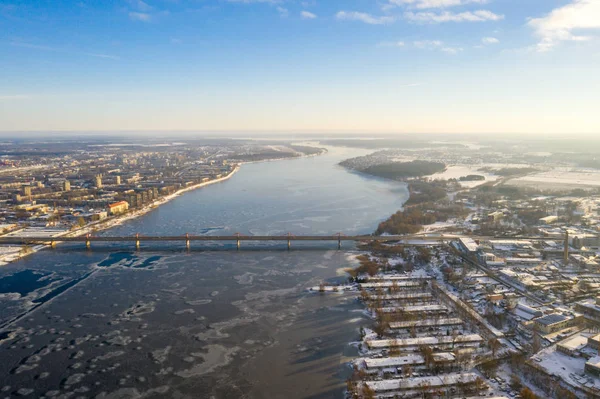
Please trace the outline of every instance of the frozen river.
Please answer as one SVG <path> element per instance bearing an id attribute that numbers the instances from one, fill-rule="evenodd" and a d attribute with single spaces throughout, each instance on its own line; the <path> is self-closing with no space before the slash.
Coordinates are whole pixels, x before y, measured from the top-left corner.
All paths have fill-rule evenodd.
<path id="1" fill-rule="evenodd" d="M 363 314 L 350 295 L 323 296 L 306 292 L 307 286 L 342 278 L 341 269 L 351 264 L 352 247 L 338 252 L 335 244 L 308 244 L 288 252 L 283 246 L 245 243 L 241 251 L 224 250 L 235 244 L 215 244 L 207 247 L 195 242 L 191 252 L 187 253 L 180 246 L 158 251 L 156 246 L 143 247 L 139 253 L 127 245 L 95 245 L 90 253 L 76 245 L 41 252 L 0 269 L 0 323 L 6 327 L 0 334 L 0 397 L 48 397 L 125 398 L 148 397 L 205 398 L 333 398 L 342 396 L 346 359 L 353 351 L 347 343 L 357 337 Z M 112 235 L 149 234 L 298 234 L 372 233 L 379 222 L 400 208 L 409 195 L 404 184 L 364 177 L 337 166 L 338 161 L 366 153 L 355 149 L 333 148 L 324 156 L 244 165 L 229 181 L 190 192 L 143 216 L 103 233 Z"/>

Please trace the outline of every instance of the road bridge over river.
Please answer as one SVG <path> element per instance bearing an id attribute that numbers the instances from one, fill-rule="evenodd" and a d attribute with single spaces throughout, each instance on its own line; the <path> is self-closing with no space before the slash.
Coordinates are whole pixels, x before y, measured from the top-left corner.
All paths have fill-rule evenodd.
<path id="1" fill-rule="evenodd" d="M 64 235 L 51 237 L 43 236 L 8 236 L 0 237 L 0 245 L 49 245 L 53 247 L 58 243 L 83 242 L 89 249 L 93 242 L 105 243 L 116 242 L 132 242 L 138 250 L 142 242 L 184 242 L 187 248 L 190 248 L 192 242 L 235 242 L 239 249 L 242 242 L 258 241 L 267 242 L 286 242 L 289 249 L 293 242 L 337 242 L 339 249 L 343 242 L 367 242 L 371 241 L 384 242 L 414 243 L 423 242 L 447 242 L 464 238 L 470 238 L 477 241 L 498 239 L 535 241 L 546 240 L 564 240 L 565 236 L 539 236 L 531 237 L 521 236 L 513 237 L 469 236 L 448 234 L 387 235 L 383 236 L 363 235 L 346 235 L 339 233 L 334 235 L 295 235 L 291 234 L 283 235 L 244 235 L 240 234 L 219 236 L 184 234 L 186 235 L 174 236 L 158 235 L 154 236 L 137 234 L 132 236 L 108 236 L 98 235 L 68 236 Z"/>

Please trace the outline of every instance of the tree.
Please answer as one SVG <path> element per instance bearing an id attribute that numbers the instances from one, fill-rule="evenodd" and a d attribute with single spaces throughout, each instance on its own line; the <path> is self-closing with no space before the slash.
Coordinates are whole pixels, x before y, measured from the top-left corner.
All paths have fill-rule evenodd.
<path id="1" fill-rule="evenodd" d="M 510 386 L 512 390 L 518 391 L 522 389 L 522 383 L 518 375 L 514 374 L 512 374 L 510 380 Z"/>
<path id="2" fill-rule="evenodd" d="M 539 397 L 532 392 L 529 388 L 526 387 L 521 390 L 520 394 L 522 398 L 523 399 L 539 399 Z"/>
<path id="3" fill-rule="evenodd" d="M 374 390 L 370 388 L 367 384 L 363 384 L 362 391 L 362 398 L 365 399 L 376 399 L 375 392 Z"/>
<path id="4" fill-rule="evenodd" d="M 373 331 L 379 336 L 384 336 L 389 328 L 389 315 L 384 314 L 381 312 L 377 312 L 377 320 L 373 328 Z"/>
<path id="5" fill-rule="evenodd" d="M 420 353 L 423 357 L 425 365 L 427 369 L 431 369 L 434 364 L 435 366 L 435 361 L 433 349 L 429 346 L 425 345 L 421 345 L 419 348 Z"/>
<path id="6" fill-rule="evenodd" d="M 485 382 L 481 377 L 477 377 L 474 382 L 474 386 L 477 394 L 479 395 L 487 386 Z"/>
<path id="7" fill-rule="evenodd" d="M 488 342 L 488 345 L 492 351 L 492 356 L 495 357 L 497 352 L 502 346 L 501 342 L 496 338 L 490 338 Z"/>
<path id="8" fill-rule="evenodd" d="M 451 333 L 452 339 L 452 349 L 454 349 L 455 345 L 456 342 L 459 335 L 459 331 L 455 329 L 453 329 Z"/>
<path id="9" fill-rule="evenodd" d="M 542 347 L 541 341 L 539 335 L 536 333 L 534 333 L 532 342 L 531 347 L 533 353 L 536 353 L 540 351 Z"/>
<path id="10" fill-rule="evenodd" d="M 358 399 L 358 394 L 356 390 L 356 386 L 354 382 L 350 377 L 346 382 L 346 388 L 348 395 L 351 399 Z"/>
<path id="11" fill-rule="evenodd" d="M 490 378 L 494 378 L 496 375 L 497 370 L 498 366 L 498 361 L 496 360 L 491 360 L 480 365 L 481 372 L 487 377 Z"/>
<path id="12" fill-rule="evenodd" d="M 371 299 L 369 294 L 363 289 L 361 289 L 360 294 L 361 299 L 363 302 L 364 303 L 368 303 L 370 300 Z"/>
<path id="13" fill-rule="evenodd" d="M 427 382 L 421 382 L 423 383 L 419 384 L 418 389 L 421 390 L 422 396 L 424 399 L 428 397 L 428 394 L 431 388 L 430 384 Z"/>
<path id="14" fill-rule="evenodd" d="M 351 281 L 354 281 L 357 277 L 359 273 L 359 272 L 357 269 L 347 268 L 343 270 L 351 276 L 349 277 Z"/>
<path id="15" fill-rule="evenodd" d="M 432 256 L 430 249 L 426 247 L 418 247 L 417 250 L 417 255 L 416 257 L 419 262 L 425 264 L 431 262 Z"/>

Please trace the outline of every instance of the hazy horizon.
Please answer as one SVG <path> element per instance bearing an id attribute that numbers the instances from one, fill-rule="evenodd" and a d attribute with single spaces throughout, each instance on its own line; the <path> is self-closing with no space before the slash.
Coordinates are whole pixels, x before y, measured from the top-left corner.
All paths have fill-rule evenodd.
<path id="1" fill-rule="evenodd" d="M 2 75 L 0 79 L 0 131 L 98 131 L 327 132 L 389 133 L 556 134 L 598 134 L 600 115 L 597 111 L 600 76 L 596 70 L 600 62 L 600 2 L 596 0 L 533 0 L 525 3 L 515 0 L 358 0 L 346 1 L 252 0 L 123 0 L 115 2 L 4 2 L 0 7 L 0 19 L 4 28 L 0 43 Z"/>

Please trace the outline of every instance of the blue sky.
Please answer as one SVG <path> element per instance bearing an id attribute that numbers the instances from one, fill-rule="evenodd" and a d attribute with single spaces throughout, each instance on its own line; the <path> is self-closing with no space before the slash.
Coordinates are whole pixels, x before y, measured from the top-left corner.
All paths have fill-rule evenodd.
<path id="1" fill-rule="evenodd" d="M 600 0 L 120 0 L 70 1 L 58 0 L 0 1 L 0 130 L 90 130 L 315 131 L 511 133 L 600 133 Z"/>

